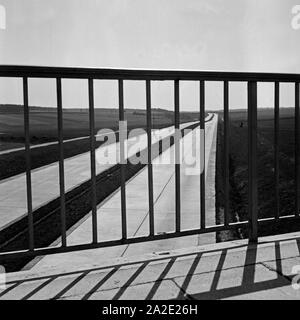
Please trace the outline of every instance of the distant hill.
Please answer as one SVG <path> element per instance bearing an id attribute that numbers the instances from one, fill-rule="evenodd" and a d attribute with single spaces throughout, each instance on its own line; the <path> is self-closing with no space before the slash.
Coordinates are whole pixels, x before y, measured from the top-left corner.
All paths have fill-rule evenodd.
<path id="1" fill-rule="evenodd" d="M 23 112 L 23 105 L 9 104 L 0 104 L 0 113 L 16 113 Z M 31 112 L 57 112 L 57 109 L 58 108 L 54 107 L 29 106 Z M 90 110 L 87 108 L 64 108 L 64 112 L 87 112 Z M 145 113 L 146 109 L 131 108 L 127 108 L 126 107 L 125 112 L 130 112 Z M 163 113 L 173 113 L 173 111 L 167 110 L 168 109 L 156 108 L 152 108 L 152 112 Z M 95 109 L 100 109 L 105 112 L 105 111 L 110 112 L 118 112 L 118 108 L 111 108 L 99 107 L 95 106 Z M 190 112 L 185 112 L 188 113 Z"/>
<path id="2" fill-rule="evenodd" d="M 4 114 L 7 113 L 23 113 L 23 105 L 11 104 L 0 104 L 0 113 Z M 38 112 L 40 113 L 45 112 L 49 113 L 50 112 L 57 112 L 57 108 L 55 107 L 29 106 L 31 112 Z M 63 112 L 80 113 L 86 113 L 90 110 L 87 108 L 63 108 Z M 153 114 L 173 114 L 174 111 L 156 107 L 151 109 Z M 132 108 L 125 108 L 124 112 L 131 113 L 135 113 L 136 115 L 140 114 L 141 115 L 146 113 L 146 109 Z M 101 110 L 101 112 L 108 112 L 115 113 L 119 112 L 119 108 L 111 108 L 99 107 L 95 106 L 95 110 Z M 184 110 L 180 113 L 191 114 L 196 114 L 196 112 L 190 111 L 184 111 Z"/>

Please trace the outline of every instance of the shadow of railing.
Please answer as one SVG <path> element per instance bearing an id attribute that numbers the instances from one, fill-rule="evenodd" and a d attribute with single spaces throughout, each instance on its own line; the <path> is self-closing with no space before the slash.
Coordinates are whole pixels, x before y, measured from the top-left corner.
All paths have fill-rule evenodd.
<path id="1" fill-rule="evenodd" d="M 170 297 L 167 292 L 165 298 L 185 300 L 183 299 L 198 300 L 223 299 L 237 297 L 242 297 L 246 294 L 279 288 L 291 285 L 293 275 L 283 273 L 282 261 L 293 257 L 283 257 L 281 245 L 285 240 L 273 241 L 272 252 L 274 259 L 270 260 L 257 259 L 258 251 L 264 243 L 236 245 L 230 248 L 181 254 L 119 264 L 73 272 L 61 273 L 49 276 L 34 277 L 7 283 L 7 288 L 0 293 L 0 299 L 18 299 L 22 300 L 35 299 L 71 299 L 75 297 L 84 300 L 90 299 L 99 292 L 112 292 L 112 300 L 124 299 L 128 289 L 140 285 L 147 284 L 147 289 L 144 289 L 143 295 L 137 296 L 136 299 L 155 300 L 163 282 L 170 281 L 177 287 L 177 297 Z M 223 287 L 222 278 L 222 273 L 239 270 L 241 277 L 237 279 L 232 279 L 232 283 L 239 281 L 239 285 Z M 256 277 L 259 272 L 256 267 L 265 268 L 263 270 L 272 272 L 273 279 L 257 281 Z M 244 252 L 244 260 L 239 256 L 238 263 L 226 266 L 226 260 L 233 252 Z M 66 277 L 70 278 L 69 283 L 63 287 L 59 286 L 58 290 L 48 290 L 50 284 Z M 171 272 L 180 260 L 189 265 L 186 273 L 182 272 L 178 274 Z M 214 268 L 205 261 L 205 253 L 218 254 L 218 260 Z M 210 290 L 201 290 L 201 276 L 208 274 L 212 276 L 206 285 Z M 296 243 L 297 252 L 294 257 L 299 256 L 300 250 L 300 237 L 291 240 Z M 77 290 L 75 295 L 70 292 L 81 282 L 81 291 Z M 206 269 L 202 270 L 199 266 L 201 261 L 206 263 Z M 48 291 L 48 296 L 39 296 L 42 290 Z M 162 267 L 159 272 L 153 269 L 154 265 Z M 85 282 L 93 285 L 92 288 L 85 287 Z M 145 276 L 145 272 L 148 272 L 152 270 L 151 276 Z M 197 289 L 197 281 L 199 281 L 199 290 L 195 289 L 195 283 Z M 124 271 L 121 277 L 117 273 Z M 192 282 L 194 289 L 189 289 Z M 25 284 L 31 289 L 24 289 Z M 129 268 L 132 272 L 126 273 Z M 112 285 L 107 285 L 109 280 Z M 92 280 L 86 280 L 92 276 Z M 236 250 L 242 248 L 247 250 Z"/>

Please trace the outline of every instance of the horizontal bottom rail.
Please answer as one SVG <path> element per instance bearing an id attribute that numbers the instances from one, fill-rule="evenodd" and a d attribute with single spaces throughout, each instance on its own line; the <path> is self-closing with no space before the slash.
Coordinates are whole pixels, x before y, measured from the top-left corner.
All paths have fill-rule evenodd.
<path id="1" fill-rule="evenodd" d="M 92 249 L 110 247 L 121 245 L 126 245 L 145 242 L 149 241 L 162 240 L 186 236 L 198 235 L 211 232 L 215 232 L 238 228 L 249 225 L 247 220 L 243 222 L 233 223 L 227 226 L 223 225 L 217 225 L 208 227 L 204 229 L 197 229 L 185 230 L 178 232 L 168 232 L 160 234 L 156 234 L 152 236 L 144 236 L 132 238 L 106 241 L 101 242 L 97 243 L 91 243 L 85 244 L 75 245 L 64 247 L 58 247 L 38 248 L 32 251 L 28 250 L 24 250 L 16 251 L 12 252 L 0 253 L 0 262 L 6 259 L 18 258 L 29 257 L 33 257 L 42 255 L 71 252 L 76 251 Z"/>
<path id="2" fill-rule="evenodd" d="M 248 227 L 249 223 L 248 221 L 239 222 L 231 223 L 228 225 L 223 224 L 210 226 L 203 229 L 199 229 L 183 230 L 179 232 L 171 232 L 160 234 L 156 234 L 152 236 L 144 236 L 132 238 L 124 239 L 113 240 L 96 243 L 92 243 L 68 246 L 66 247 L 54 247 L 40 248 L 33 250 L 23 250 L 10 252 L 0 253 L 0 262 L 1 264 L 4 260 L 28 257 L 32 258 L 43 255 L 52 254 L 64 253 L 85 250 L 109 247 L 139 243 L 150 241 L 162 240 L 180 237 L 198 235 L 204 234 L 212 232 L 218 232 L 228 230 L 232 230 L 237 229 L 243 227 Z M 270 218 L 262 219 L 258 220 L 259 225 L 269 224 L 268 223 L 276 225 L 278 222 L 283 220 L 288 221 L 300 221 L 300 216 L 290 216 L 281 216 L 279 221 L 274 218 Z"/>

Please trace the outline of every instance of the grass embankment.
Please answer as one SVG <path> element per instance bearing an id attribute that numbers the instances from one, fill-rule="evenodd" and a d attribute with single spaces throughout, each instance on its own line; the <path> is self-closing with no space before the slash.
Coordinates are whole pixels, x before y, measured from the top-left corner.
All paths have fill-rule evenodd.
<path id="1" fill-rule="evenodd" d="M 238 116 L 235 114 L 230 117 L 230 164 L 229 168 L 230 176 L 230 218 L 232 222 L 248 220 L 248 169 L 247 120 L 245 111 Z M 263 218 L 274 217 L 276 205 L 274 165 L 274 125 L 273 114 L 270 109 L 268 112 L 264 111 L 262 118 L 259 112 L 258 129 L 258 157 L 257 161 L 258 179 L 258 217 Z M 294 154 L 294 120 L 291 116 L 280 118 L 279 147 L 279 211 L 281 216 L 295 214 L 295 186 L 294 169 L 295 165 Z M 219 222 L 223 222 L 224 194 L 224 168 L 223 123 L 220 119 L 218 126 L 217 151 L 216 198 L 216 208 Z M 300 224 L 283 222 L 275 224 L 262 226 L 259 229 L 259 235 L 268 235 L 296 231 L 300 230 Z M 242 232 L 228 231 L 218 233 L 218 241 L 224 241 L 238 238 L 242 236 L 247 237 L 247 230 L 239 230 Z M 288 114 L 288 109 L 283 111 Z M 290 114 L 293 111 L 289 109 Z"/>

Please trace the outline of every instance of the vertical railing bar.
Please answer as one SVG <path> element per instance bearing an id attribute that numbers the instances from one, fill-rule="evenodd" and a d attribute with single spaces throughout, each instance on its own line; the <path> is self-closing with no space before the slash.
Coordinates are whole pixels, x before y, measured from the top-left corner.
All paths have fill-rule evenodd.
<path id="1" fill-rule="evenodd" d="M 95 148 L 95 121 L 94 98 L 94 83 L 92 78 L 89 78 L 88 81 L 89 106 L 89 117 L 90 127 L 89 125 L 90 133 L 90 154 L 91 176 L 91 188 L 92 200 L 91 198 L 92 206 L 92 239 L 93 243 L 97 243 L 98 239 L 97 228 L 97 206 L 96 173 Z"/>
<path id="2" fill-rule="evenodd" d="M 201 79 L 200 84 L 200 124 L 201 134 L 203 134 L 203 139 L 199 140 L 203 142 L 203 146 L 200 146 L 200 150 L 203 154 L 201 158 L 202 160 L 203 158 L 203 164 L 201 167 L 202 170 L 200 174 L 200 225 L 201 229 L 205 229 L 206 225 L 205 213 L 206 209 L 205 202 L 205 169 L 206 171 L 205 164 L 205 81 Z"/>
<path id="3" fill-rule="evenodd" d="M 276 80 L 274 87 L 274 167 L 275 189 L 275 219 L 278 220 L 280 215 L 279 210 L 279 115 L 280 93 L 280 83 Z"/>
<path id="4" fill-rule="evenodd" d="M 180 180 L 180 126 L 180 103 L 179 80 L 175 80 L 174 83 L 174 96 L 175 112 L 174 116 L 175 128 L 175 137 L 174 135 L 175 141 L 175 194 L 176 208 L 175 212 L 176 218 L 175 225 L 176 223 L 176 232 L 180 232 L 181 228 L 181 203 Z"/>
<path id="5" fill-rule="evenodd" d="M 248 84 L 248 176 L 249 180 L 248 187 L 248 203 L 249 227 L 250 227 L 249 234 L 249 240 L 252 242 L 257 242 L 258 233 L 257 208 L 257 82 L 253 81 L 249 81 Z"/>
<path id="6" fill-rule="evenodd" d="M 225 178 L 224 185 L 225 192 L 224 197 L 225 204 L 224 202 L 224 223 L 227 227 L 230 219 L 229 214 L 230 214 L 229 209 L 229 200 L 230 202 L 229 195 L 229 94 L 228 81 L 224 81 L 224 135 L 224 180 Z"/>
<path id="7" fill-rule="evenodd" d="M 62 98 L 62 93 L 61 78 L 56 78 L 57 100 L 57 106 L 58 132 L 59 154 L 59 174 L 60 196 L 60 210 L 61 226 L 61 230 L 62 246 L 65 247 L 66 245 L 66 221 L 65 198 L 65 190 L 64 167 L 64 157 L 63 134 L 63 121 Z"/>
<path id="8" fill-rule="evenodd" d="M 149 223 L 150 235 L 153 236 L 155 231 L 154 230 L 154 214 L 153 193 L 153 178 L 152 157 L 152 122 L 151 101 L 151 82 L 150 80 L 146 80 L 146 94 L 147 128 L 147 134 L 148 156 L 148 185 L 149 207 Z"/>
<path id="9" fill-rule="evenodd" d="M 34 250 L 34 227 L 33 223 L 32 200 L 32 196 L 31 173 L 31 162 L 30 147 L 29 116 L 28 93 L 28 78 L 24 76 L 23 81 L 23 89 L 24 111 L 24 124 L 25 146 L 26 168 L 26 177 L 27 199 L 28 220 L 29 240 L 29 250 Z"/>
<path id="10" fill-rule="evenodd" d="M 296 211 L 295 215 L 297 216 L 299 215 L 299 211 L 300 187 L 299 185 L 300 181 L 300 167 L 299 169 L 300 162 L 299 158 L 300 154 L 299 150 L 300 146 L 299 129 L 299 119 L 300 121 L 299 110 L 300 106 L 299 105 L 299 82 L 296 82 L 295 85 L 295 185 L 296 199 L 295 203 Z"/>
<path id="11" fill-rule="evenodd" d="M 122 239 L 127 239 L 127 228 L 126 207 L 126 200 L 125 179 L 125 142 L 123 138 L 121 137 L 124 137 L 124 133 L 120 132 L 119 131 L 120 151 L 120 169 L 121 191 L 121 207 L 122 229 Z M 119 78 L 118 82 L 119 96 L 119 121 L 124 121 L 124 91 L 123 80 Z"/>

